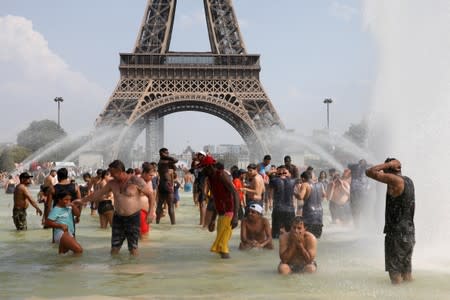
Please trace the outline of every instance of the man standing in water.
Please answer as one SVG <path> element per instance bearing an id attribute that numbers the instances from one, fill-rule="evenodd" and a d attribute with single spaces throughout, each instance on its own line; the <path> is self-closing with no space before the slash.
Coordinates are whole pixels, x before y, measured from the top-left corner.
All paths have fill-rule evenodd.
<path id="1" fill-rule="evenodd" d="M 169 152 L 167 148 L 161 148 L 159 151 L 160 159 L 158 163 L 159 184 L 158 187 L 158 201 L 156 213 L 156 222 L 158 225 L 163 214 L 163 206 L 166 205 L 167 207 L 171 223 L 173 226 L 175 223 L 174 194 L 174 174 L 176 170 L 175 164 L 179 161 L 174 158 L 169 156 Z"/>
<path id="2" fill-rule="evenodd" d="M 401 174 L 401 162 L 394 158 L 387 158 L 384 163 L 372 167 L 366 170 L 366 175 L 375 180 L 387 184 L 385 219 L 384 233 L 386 234 L 385 239 L 385 269 L 389 274 L 392 284 L 398 284 L 404 281 L 412 281 L 411 271 L 412 271 L 411 262 L 413 250 L 415 243 L 415 231 L 414 222 L 415 198 L 414 185 L 411 179 Z"/>
<path id="3" fill-rule="evenodd" d="M 42 212 L 37 203 L 32 197 L 27 187 L 31 184 L 31 178 L 34 177 L 25 172 L 20 174 L 19 178 L 20 182 L 17 186 L 14 191 L 14 199 L 13 216 L 13 220 L 17 230 L 27 230 L 26 210 L 30 203 L 35 208 L 38 215 L 42 216 Z"/>
<path id="4" fill-rule="evenodd" d="M 204 173 L 208 178 L 210 188 L 218 216 L 217 227 L 217 236 L 210 250 L 220 254 L 221 258 L 225 259 L 230 258 L 228 244 L 232 234 L 232 229 L 238 226 L 238 219 L 239 197 L 228 174 L 222 168 L 220 169 L 216 167 L 216 162 L 211 156 L 207 156 L 200 162 Z"/>
<path id="5" fill-rule="evenodd" d="M 115 211 L 113 219 L 111 245 L 111 254 L 118 254 L 123 243 L 126 237 L 128 244 L 129 253 L 134 256 L 138 255 L 138 242 L 140 234 L 140 213 L 142 205 L 141 198 L 142 194 L 148 197 L 149 209 L 146 222 L 151 223 L 154 212 L 154 200 L 152 191 L 142 178 L 126 173 L 124 164 L 120 160 L 116 160 L 109 164 L 108 170 L 113 179 L 107 182 L 106 185 L 89 196 L 82 199 L 82 202 L 86 203 L 89 201 L 98 201 L 103 200 L 104 195 L 112 192 L 114 196 Z"/>

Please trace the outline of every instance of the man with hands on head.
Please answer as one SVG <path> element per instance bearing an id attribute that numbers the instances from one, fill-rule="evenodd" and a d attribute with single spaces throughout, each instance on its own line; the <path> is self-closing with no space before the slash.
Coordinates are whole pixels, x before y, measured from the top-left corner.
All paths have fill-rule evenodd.
<path id="1" fill-rule="evenodd" d="M 398 284 L 404 281 L 412 281 L 412 262 L 411 262 L 415 239 L 414 213 L 415 209 L 415 194 L 413 181 L 408 177 L 402 175 L 401 170 L 401 162 L 394 158 L 387 158 L 384 163 L 372 167 L 366 170 L 366 175 L 375 180 L 387 184 L 384 233 L 386 234 L 385 239 L 385 269 L 388 273 L 392 284 Z"/>
<path id="2" fill-rule="evenodd" d="M 317 265 L 315 261 L 317 250 L 317 241 L 314 235 L 306 230 L 304 224 L 302 216 L 296 216 L 292 223 L 290 231 L 282 234 L 279 238 L 279 253 L 281 261 L 278 267 L 278 272 L 283 275 L 294 273 L 314 273 L 317 269 Z"/>

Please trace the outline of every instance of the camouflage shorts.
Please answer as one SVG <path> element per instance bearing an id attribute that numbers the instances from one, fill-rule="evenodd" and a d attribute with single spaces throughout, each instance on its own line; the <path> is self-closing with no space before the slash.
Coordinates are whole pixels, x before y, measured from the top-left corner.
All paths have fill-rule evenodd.
<path id="1" fill-rule="evenodd" d="M 112 226 L 112 233 L 111 244 L 112 248 L 118 248 L 120 249 L 125 239 L 127 239 L 128 247 L 129 250 L 136 249 L 138 248 L 138 243 L 140 232 L 140 211 L 132 215 L 128 216 L 121 216 L 114 214 Z"/>
<path id="2" fill-rule="evenodd" d="M 13 215 L 12 217 L 17 230 L 27 230 L 27 224 L 26 215 L 27 217 L 26 209 L 24 208 L 13 208 Z"/>

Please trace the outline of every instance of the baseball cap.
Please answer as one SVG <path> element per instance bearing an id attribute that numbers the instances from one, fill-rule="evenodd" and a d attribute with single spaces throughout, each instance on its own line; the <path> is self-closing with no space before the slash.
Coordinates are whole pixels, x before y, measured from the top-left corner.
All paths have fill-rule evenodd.
<path id="1" fill-rule="evenodd" d="M 250 205 L 249 208 L 250 209 L 255 211 L 259 213 L 260 214 L 262 214 L 263 210 L 262 206 L 261 205 L 257 203 L 254 203 Z"/>
<path id="2" fill-rule="evenodd" d="M 33 176 L 26 172 L 24 172 L 20 174 L 19 177 L 20 180 L 30 178 L 34 177 Z"/>
<path id="3" fill-rule="evenodd" d="M 199 167 L 203 167 L 210 166 L 216 164 L 216 161 L 212 156 L 208 155 L 204 157 L 200 162 Z"/>

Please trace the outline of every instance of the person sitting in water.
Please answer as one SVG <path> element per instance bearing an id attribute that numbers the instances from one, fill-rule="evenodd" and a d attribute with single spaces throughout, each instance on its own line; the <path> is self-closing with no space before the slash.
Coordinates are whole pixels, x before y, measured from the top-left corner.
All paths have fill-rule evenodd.
<path id="1" fill-rule="evenodd" d="M 72 201 L 72 197 L 70 191 L 63 191 L 55 195 L 55 202 L 56 204 L 50 212 L 45 221 L 45 226 L 56 229 L 53 232 L 53 238 L 55 242 L 59 244 L 59 254 L 67 253 L 70 249 L 75 254 L 81 254 L 83 250 L 79 243 L 76 240 L 74 236 L 74 217 L 80 217 L 80 211 L 76 204 L 81 201 Z"/>
<path id="2" fill-rule="evenodd" d="M 278 272 L 283 275 L 294 273 L 314 273 L 317 269 L 317 265 L 315 261 L 317 250 L 317 241 L 314 235 L 306 230 L 302 216 L 296 216 L 292 222 L 290 231 L 282 234 L 279 238 L 279 253 L 281 261 L 278 267 Z"/>
<path id="3" fill-rule="evenodd" d="M 258 203 L 254 203 L 249 206 L 248 215 L 242 220 L 241 227 L 241 242 L 239 248 L 241 250 L 245 250 L 253 248 L 258 248 L 273 249 L 273 247 L 270 224 L 268 220 L 262 216 L 263 210 L 262 206 Z"/>

